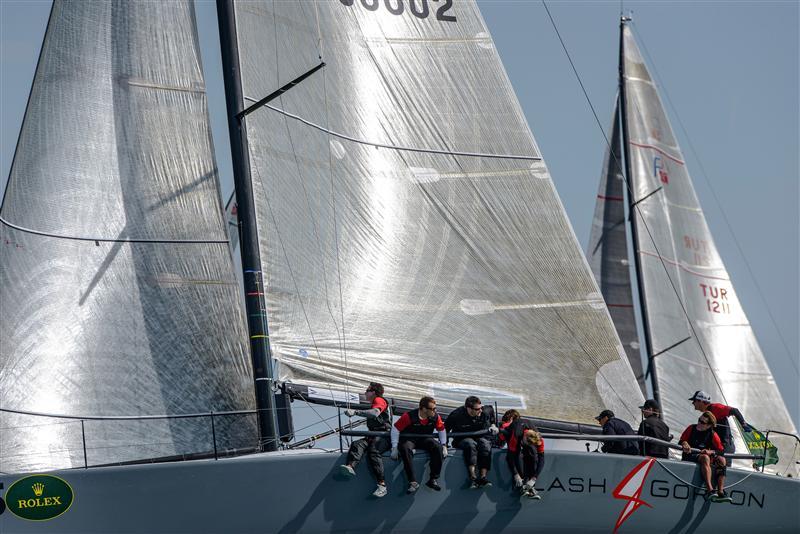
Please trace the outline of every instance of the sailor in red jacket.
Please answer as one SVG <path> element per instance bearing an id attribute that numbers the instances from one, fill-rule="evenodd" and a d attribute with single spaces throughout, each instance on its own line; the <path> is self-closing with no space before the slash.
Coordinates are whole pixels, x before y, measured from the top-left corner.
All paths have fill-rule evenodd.
<path id="1" fill-rule="evenodd" d="M 724 492 L 724 483 L 726 471 L 726 461 L 723 455 L 724 451 L 722 442 L 714 430 L 716 423 L 716 418 L 709 410 L 699 416 L 698 424 L 688 426 L 680 437 L 679 443 L 683 448 L 683 460 L 696 462 L 700 467 L 701 474 L 707 489 L 707 498 L 713 502 L 731 502 L 731 498 Z M 717 489 L 715 494 L 711 479 L 712 466 L 716 469 L 717 481 Z M 699 449 L 699 452 L 692 452 L 691 449 Z"/>
<path id="2" fill-rule="evenodd" d="M 395 423 L 391 429 L 392 459 L 397 460 L 398 456 L 402 458 L 404 469 L 409 485 L 407 493 L 415 493 L 419 487 L 413 471 L 413 449 L 422 449 L 428 451 L 430 458 L 430 478 L 426 484 L 430 488 L 436 491 L 441 490 L 438 480 L 442 468 L 443 458 L 447 456 L 447 435 L 444 423 L 440 416 L 436 413 L 436 402 L 433 397 L 425 396 L 420 399 L 418 410 L 412 410 L 403 414 Z M 433 437 L 434 432 L 438 432 L 438 440 Z M 427 437 L 412 437 L 415 435 L 424 435 Z"/>
<path id="3" fill-rule="evenodd" d="M 715 416 L 717 423 L 715 430 L 719 436 L 723 444 L 724 452 L 730 454 L 734 453 L 735 449 L 728 417 L 731 416 L 736 418 L 745 432 L 750 432 L 752 429 L 745 421 L 742 414 L 737 408 L 718 403 L 712 403 L 710 394 L 698 389 L 689 399 L 696 410 L 702 412 L 709 411 Z"/>

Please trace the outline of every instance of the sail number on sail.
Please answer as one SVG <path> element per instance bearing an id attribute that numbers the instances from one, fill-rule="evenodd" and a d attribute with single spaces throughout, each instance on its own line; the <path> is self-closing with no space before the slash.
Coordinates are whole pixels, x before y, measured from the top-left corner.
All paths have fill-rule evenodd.
<path id="1" fill-rule="evenodd" d="M 727 301 L 727 289 L 701 283 L 699 285 L 703 292 L 703 296 L 706 297 L 706 304 L 708 312 L 717 313 L 723 313 L 728 314 L 731 312 L 729 303 Z"/>
<path id="2" fill-rule="evenodd" d="M 409 11 L 415 16 L 422 19 L 426 18 L 430 15 L 429 0 L 384 0 L 383 3 L 388 11 L 394 15 L 402 15 L 405 11 L 405 6 L 404 2 L 408 2 Z M 453 6 L 453 0 L 444 0 L 444 3 L 435 11 L 436 19 L 440 21 L 451 22 L 456 22 L 456 16 L 446 14 Z M 375 11 L 379 9 L 382 0 L 360 0 L 361 5 L 366 9 L 370 11 Z M 356 0 L 339 0 L 344 6 L 353 6 Z M 437 2 L 440 0 L 430 0 Z"/>

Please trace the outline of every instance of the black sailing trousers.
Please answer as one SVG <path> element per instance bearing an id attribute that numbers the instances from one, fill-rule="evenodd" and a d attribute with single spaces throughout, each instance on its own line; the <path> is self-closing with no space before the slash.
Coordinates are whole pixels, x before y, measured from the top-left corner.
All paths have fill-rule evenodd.
<path id="1" fill-rule="evenodd" d="M 427 451 L 430 457 L 430 479 L 438 479 L 442 468 L 443 459 L 442 454 L 442 447 L 437 439 L 431 437 L 429 438 L 413 438 L 401 439 L 399 446 L 399 454 L 402 460 L 406 477 L 409 483 L 416 481 L 413 469 L 413 453 L 414 449 L 423 450 Z"/>
<path id="2" fill-rule="evenodd" d="M 532 478 L 538 478 L 544 466 L 544 453 L 539 453 L 537 449 L 530 447 L 521 447 L 518 451 L 514 452 L 508 451 L 506 457 L 508 465 L 512 475 L 519 474 L 523 480 L 528 480 Z"/>
<path id="3" fill-rule="evenodd" d="M 463 451 L 463 455 L 466 466 L 476 466 L 480 469 L 490 469 L 491 465 L 491 460 L 492 446 L 490 441 L 484 437 L 479 437 L 478 439 L 468 438 L 461 439 L 458 443 L 454 443 L 455 446 Z"/>
<path id="4" fill-rule="evenodd" d="M 354 441 L 350 446 L 347 457 L 347 463 L 355 469 L 366 452 L 368 459 L 368 467 L 378 483 L 384 482 L 384 470 L 383 461 L 381 455 L 391 448 L 390 442 L 387 438 L 379 437 L 370 437 Z"/>

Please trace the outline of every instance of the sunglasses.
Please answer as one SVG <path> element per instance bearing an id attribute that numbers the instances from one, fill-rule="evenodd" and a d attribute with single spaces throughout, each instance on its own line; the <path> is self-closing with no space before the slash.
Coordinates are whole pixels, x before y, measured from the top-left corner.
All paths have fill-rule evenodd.
<path id="1" fill-rule="evenodd" d="M 702 419 L 699 419 L 698 422 L 700 424 L 706 425 L 710 425 L 711 424 L 710 421 Z"/>

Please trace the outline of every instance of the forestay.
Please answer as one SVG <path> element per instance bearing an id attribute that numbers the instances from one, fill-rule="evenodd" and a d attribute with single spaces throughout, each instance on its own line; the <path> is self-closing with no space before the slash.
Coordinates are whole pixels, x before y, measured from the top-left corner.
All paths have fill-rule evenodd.
<path id="1" fill-rule="evenodd" d="M 245 99 L 251 105 L 325 60 L 327 66 L 246 118 L 265 285 L 271 348 L 280 365 L 280 378 L 315 386 L 322 397 L 330 389 L 352 394 L 374 379 L 385 384 L 388 396 L 412 400 L 431 393 L 440 401 L 458 405 L 472 392 L 487 402 L 554 419 L 589 423 L 604 405 L 633 420 L 641 395 L 609 316 L 475 2 L 381 1 L 335 2 L 236 2 L 236 17 Z M 517 155 L 510 159 L 487 155 Z"/>
<path id="2" fill-rule="evenodd" d="M 687 398 L 699 388 L 711 394 L 713 401 L 738 407 L 748 420 L 759 428 L 796 432 L 793 424 L 716 248 L 695 192 L 682 155 L 656 90 L 630 29 L 626 26 L 624 30 L 625 77 L 633 196 L 637 201 L 661 188 L 658 192 L 638 204 L 636 215 L 641 222 L 636 247 L 640 258 L 646 304 L 647 324 L 655 355 L 686 337 L 692 338 L 655 357 L 665 419 L 674 432 L 679 432 L 698 417 Z M 785 470 L 795 448 L 794 441 L 775 438 L 783 452 L 778 470 Z M 746 449 L 736 429 L 738 451 Z"/>
<path id="3" fill-rule="evenodd" d="M 645 372 L 643 368 L 633 303 L 628 248 L 625 203 L 625 184 L 621 166 L 623 160 L 621 150 L 619 108 L 617 104 L 613 117 L 610 144 L 607 148 L 599 187 L 587 254 L 590 266 L 604 297 L 618 334 L 623 345 L 629 362 L 642 392 L 646 394 L 645 379 Z"/>
<path id="4" fill-rule="evenodd" d="M 1 408 L 73 415 L 141 415 L 174 414 L 254 408 L 252 376 L 246 351 L 246 334 L 222 216 L 192 4 L 188 2 L 54 2 L 2 209 L 3 220 L 27 231 L 0 225 L 0 398 Z M 209 420 L 193 419 L 170 421 L 86 421 L 87 462 L 97 464 L 212 450 Z M 0 471 L 14 472 L 84 465 L 80 421 L 0 414 Z M 253 420 L 216 421 L 219 447 L 253 446 L 258 440 Z M 130 242 L 125 240 L 196 240 L 192 243 Z M 75 236 L 118 241 L 76 240 Z"/>

